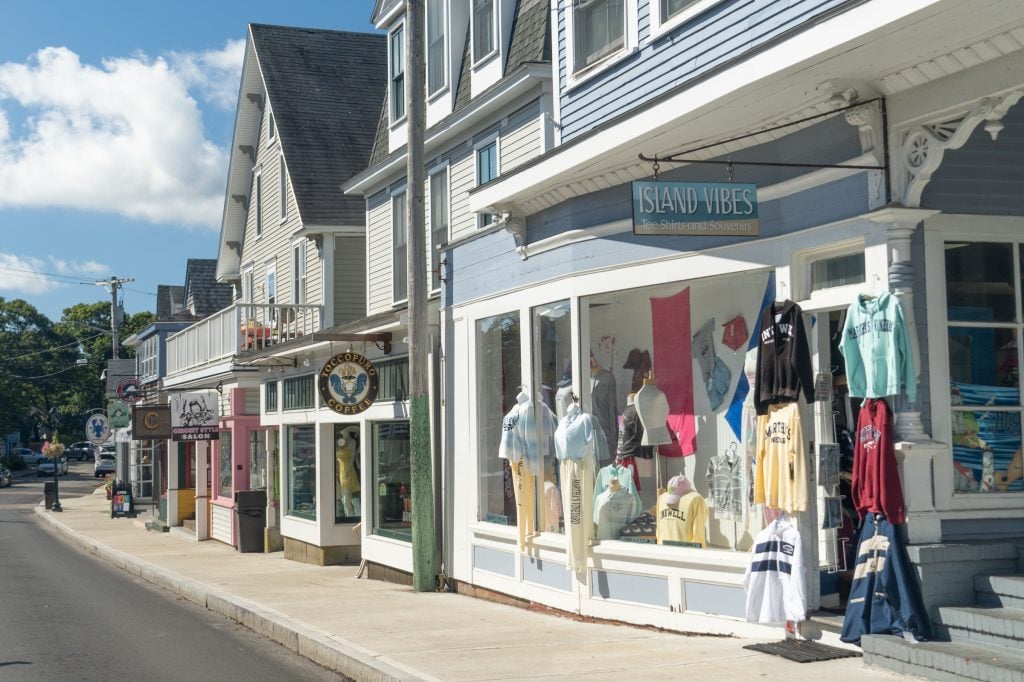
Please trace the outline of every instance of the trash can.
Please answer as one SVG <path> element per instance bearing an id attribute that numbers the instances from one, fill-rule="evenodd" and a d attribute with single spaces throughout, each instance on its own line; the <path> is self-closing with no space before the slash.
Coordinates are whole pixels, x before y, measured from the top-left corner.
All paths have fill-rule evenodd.
<path id="1" fill-rule="evenodd" d="M 44 482 L 44 504 L 46 509 L 51 509 L 56 498 L 57 490 L 57 484 L 53 480 Z"/>
<path id="2" fill-rule="evenodd" d="M 235 491 L 235 506 L 236 524 L 238 532 L 239 552 L 264 552 L 264 531 L 266 524 L 266 492 L 262 490 Z"/>

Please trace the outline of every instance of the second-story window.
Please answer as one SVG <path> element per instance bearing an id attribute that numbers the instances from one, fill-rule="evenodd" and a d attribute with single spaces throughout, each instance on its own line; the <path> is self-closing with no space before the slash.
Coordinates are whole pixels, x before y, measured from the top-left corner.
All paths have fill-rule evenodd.
<path id="1" fill-rule="evenodd" d="M 427 61 L 427 89 L 428 95 L 432 95 L 442 89 L 447 84 L 446 69 L 446 55 L 445 8 L 446 0 L 427 0 L 426 9 L 427 14 L 426 23 Z"/>
<path id="2" fill-rule="evenodd" d="M 407 240 L 405 215 L 406 209 L 406 196 L 404 192 L 393 197 L 392 202 L 393 250 L 392 268 L 393 272 L 393 300 L 397 302 L 408 298 L 408 287 Z"/>
<path id="3" fill-rule="evenodd" d="M 266 266 L 266 302 L 271 305 L 276 304 L 276 260 L 270 260 Z"/>
<path id="4" fill-rule="evenodd" d="M 404 27 L 399 27 L 390 36 L 390 98 L 391 118 L 392 122 L 402 119 L 405 115 L 404 50 Z"/>
<path id="5" fill-rule="evenodd" d="M 254 180 L 254 190 L 253 194 L 254 208 L 254 219 L 256 236 L 259 237 L 262 233 L 262 194 L 261 173 L 257 171 Z"/>
<path id="6" fill-rule="evenodd" d="M 579 72 L 625 46 L 625 0 L 573 0 L 573 72 Z"/>
<path id="7" fill-rule="evenodd" d="M 494 179 L 498 174 L 498 151 L 497 140 L 495 139 L 486 144 L 477 147 L 476 155 L 477 177 L 477 186 L 481 186 Z M 493 223 L 493 215 L 489 213 L 479 215 L 479 228 Z"/>
<path id="8" fill-rule="evenodd" d="M 268 112 L 268 138 L 269 142 L 273 143 L 276 138 L 276 123 L 275 118 L 273 112 Z"/>
<path id="9" fill-rule="evenodd" d="M 473 0 L 472 28 L 473 58 L 474 63 L 482 60 L 495 50 L 495 19 L 494 0 Z"/>
<path id="10" fill-rule="evenodd" d="M 447 242 L 448 238 L 449 216 L 448 175 L 447 167 L 430 175 L 430 238 L 431 258 L 430 262 L 432 290 L 438 290 L 440 286 L 440 253 L 439 246 Z"/>
<path id="11" fill-rule="evenodd" d="M 284 157 L 282 153 L 279 158 L 279 217 L 283 222 L 287 217 L 288 189 L 287 171 Z"/>
<path id="12" fill-rule="evenodd" d="M 293 249 L 293 296 L 295 304 L 304 304 L 306 300 L 307 267 L 306 256 L 306 240 L 302 239 L 294 244 Z"/>

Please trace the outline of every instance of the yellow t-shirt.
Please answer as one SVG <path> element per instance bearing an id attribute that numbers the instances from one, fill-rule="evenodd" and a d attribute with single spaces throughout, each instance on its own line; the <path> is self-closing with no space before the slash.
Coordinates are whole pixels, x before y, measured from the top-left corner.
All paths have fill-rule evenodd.
<path id="1" fill-rule="evenodd" d="M 757 450 L 754 492 L 754 502 L 791 513 L 806 511 L 808 502 L 806 462 L 806 454 L 797 402 L 770 406 L 767 414 L 758 417 Z"/>
<path id="2" fill-rule="evenodd" d="M 667 493 L 663 493 L 658 499 L 656 518 L 656 540 L 659 545 L 666 541 L 699 543 L 702 547 L 706 547 L 706 527 L 708 516 L 707 503 L 695 490 L 686 494 L 674 505 L 668 504 L 665 500 Z"/>

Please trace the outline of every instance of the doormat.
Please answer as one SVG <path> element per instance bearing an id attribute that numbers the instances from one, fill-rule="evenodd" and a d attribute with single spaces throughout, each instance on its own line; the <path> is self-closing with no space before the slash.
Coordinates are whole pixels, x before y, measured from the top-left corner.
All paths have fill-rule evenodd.
<path id="1" fill-rule="evenodd" d="M 780 656 L 799 663 L 806 663 L 861 656 L 860 652 L 840 648 L 804 640 L 789 639 L 780 642 L 770 643 L 762 643 L 747 645 L 742 648 L 768 654 Z"/>

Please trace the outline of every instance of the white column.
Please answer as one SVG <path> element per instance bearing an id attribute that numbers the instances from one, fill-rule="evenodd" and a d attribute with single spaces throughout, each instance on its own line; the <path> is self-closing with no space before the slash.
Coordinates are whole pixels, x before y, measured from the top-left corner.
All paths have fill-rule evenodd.
<path id="1" fill-rule="evenodd" d="M 167 517 L 166 522 L 168 526 L 172 526 L 179 525 L 178 520 L 178 494 L 179 468 L 178 455 L 179 443 L 170 440 L 167 452 L 167 470 L 165 474 L 167 482 Z"/>

